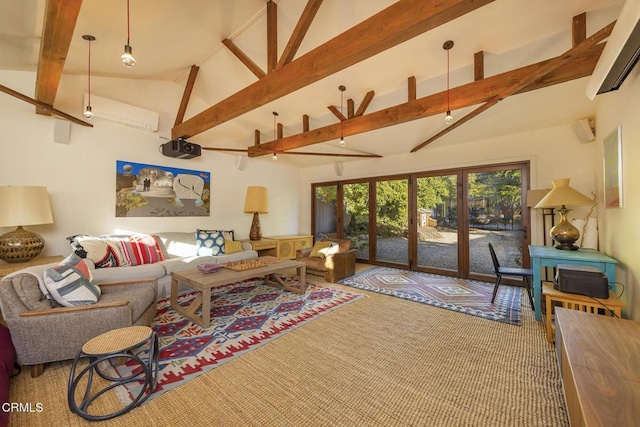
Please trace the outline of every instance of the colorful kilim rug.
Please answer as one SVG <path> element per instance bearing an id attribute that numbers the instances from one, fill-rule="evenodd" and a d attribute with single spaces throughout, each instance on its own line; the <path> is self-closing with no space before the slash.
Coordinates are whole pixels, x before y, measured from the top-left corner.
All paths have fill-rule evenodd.
<path id="1" fill-rule="evenodd" d="M 159 337 L 159 361 L 158 384 L 156 390 L 148 399 L 156 397 L 236 357 L 267 343 L 324 314 L 364 296 L 360 294 L 310 283 L 305 294 L 296 294 L 276 287 L 264 285 L 262 279 L 252 279 L 219 288 L 212 296 L 211 307 L 211 326 L 205 329 L 181 316 L 172 309 L 170 298 L 158 300 L 154 329 Z M 122 403 L 128 403 L 139 394 L 140 383 L 131 383 L 115 388 Z M 120 377 L 131 375 L 139 368 L 130 363 L 107 367 L 109 371 Z M 199 292 L 193 292 L 179 296 L 178 303 L 186 307 Z M 137 353 L 144 361 L 148 356 L 148 347 Z M 296 286 L 295 279 L 289 284 Z"/>
<path id="2" fill-rule="evenodd" d="M 472 280 L 460 279 L 444 276 L 385 267 L 375 267 L 341 280 L 337 283 L 357 288 L 393 296 L 488 319 L 516 325 L 520 325 L 520 309 L 522 293 L 521 287 L 507 286 L 500 286 L 495 302 L 491 305 L 491 298 L 493 290 L 493 284 Z"/>

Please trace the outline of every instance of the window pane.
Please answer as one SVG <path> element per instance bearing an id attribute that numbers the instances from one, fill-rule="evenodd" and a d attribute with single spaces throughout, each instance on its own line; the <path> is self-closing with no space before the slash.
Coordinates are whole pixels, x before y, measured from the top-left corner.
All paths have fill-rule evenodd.
<path id="1" fill-rule="evenodd" d="M 352 246 L 358 250 L 356 257 L 365 260 L 369 259 L 369 183 L 355 183 L 353 184 L 345 184 L 343 187 L 344 199 L 343 203 L 344 209 L 344 238 L 351 240 Z"/>
<path id="2" fill-rule="evenodd" d="M 418 265 L 424 267 L 457 271 L 458 267 L 457 201 L 457 175 L 452 175 L 445 176 L 423 177 L 417 179 L 417 229 Z"/>
<path id="3" fill-rule="evenodd" d="M 330 186 L 321 186 L 315 187 L 315 239 L 326 237 L 337 238 L 337 185 L 332 185 Z"/>
<path id="4" fill-rule="evenodd" d="M 376 261 L 396 263 L 408 265 L 408 242 L 407 238 L 408 228 L 408 180 L 404 179 L 376 181 Z"/>

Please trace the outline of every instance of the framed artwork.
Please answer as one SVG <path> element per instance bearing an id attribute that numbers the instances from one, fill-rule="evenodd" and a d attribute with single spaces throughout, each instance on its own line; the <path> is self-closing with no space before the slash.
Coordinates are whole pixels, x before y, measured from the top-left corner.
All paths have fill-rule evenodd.
<path id="1" fill-rule="evenodd" d="M 610 134 L 606 136 L 603 143 L 604 159 L 604 200 L 605 208 L 617 208 L 622 207 L 622 150 L 621 127 L 619 124 Z"/>
<path id="2" fill-rule="evenodd" d="M 116 165 L 116 217 L 172 217 L 195 216 L 209 216 L 210 210 L 210 173 L 199 171 L 122 161 L 117 160 Z"/>

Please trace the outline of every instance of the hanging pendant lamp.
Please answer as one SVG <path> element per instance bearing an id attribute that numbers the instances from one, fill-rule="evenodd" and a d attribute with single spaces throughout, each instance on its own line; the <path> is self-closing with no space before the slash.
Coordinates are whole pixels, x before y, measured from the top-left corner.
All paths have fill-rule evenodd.
<path id="1" fill-rule="evenodd" d="M 447 50 L 447 112 L 445 118 L 445 124 L 450 125 L 454 120 L 450 110 L 450 60 L 449 56 L 450 50 L 454 45 L 454 41 L 448 40 L 443 45 L 443 49 Z"/>
<path id="2" fill-rule="evenodd" d="M 344 92 L 347 88 L 343 85 L 339 85 L 339 89 L 341 93 L 341 103 L 340 112 L 344 117 L 343 108 L 343 98 Z M 343 124 L 344 120 L 341 120 L 340 137 L 339 146 L 344 147 L 346 143 L 345 142 L 343 134 Z"/>
<path id="3" fill-rule="evenodd" d="M 87 74 L 88 82 L 87 86 L 88 94 L 88 101 L 87 105 L 83 114 L 86 119 L 91 119 L 95 116 L 92 112 L 91 101 L 91 48 L 91 42 L 95 40 L 95 37 L 91 35 L 83 35 L 82 38 L 88 42 L 88 70 Z"/>
<path id="4" fill-rule="evenodd" d="M 276 132 L 277 125 L 276 123 L 276 119 L 278 115 L 278 113 L 274 111 L 273 113 L 274 121 L 274 126 L 273 131 L 274 135 L 273 142 L 273 148 L 274 148 L 272 160 L 277 161 L 276 141 L 277 137 Z"/>
<path id="5" fill-rule="evenodd" d="M 127 0 L 127 42 L 124 48 L 124 53 L 121 57 L 122 63 L 128 68 L 132 68 L 136 62 L 132 54 L 132 48 L 130 45 L 130 13 L 129 0 Z"/>

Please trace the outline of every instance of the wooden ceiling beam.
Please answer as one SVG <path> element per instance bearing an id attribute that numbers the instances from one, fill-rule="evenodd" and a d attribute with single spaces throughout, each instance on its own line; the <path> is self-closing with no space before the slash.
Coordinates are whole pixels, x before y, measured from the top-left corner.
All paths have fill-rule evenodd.
<path id="1" fill-rule="evenodd" d="M 87 127 L 93 127 L 93 125 L 68 114 L 42 102 L 27 96 L 3 85 L 0 85 L 0 91 L 12 96 L 43 109 L 53 114 L 77 124 Z"/>
<path id="2" fill-rule="evenodd" d="M 577 45 L 586 39 L 587 30 L 586 25 L 586 12 L 581 14 L 573 17 L 572 26 L 572 36 L 573 46 Z"/>
<path id="3" fill-rule="evenodd" d="M 45 8 L 42 34 L 36 80 L 35 99 L 48 106 L 53 106 L 56 97 L 64 66 L 82 2 L 82 0 L 47 0 Z M 48 115 L 52 112 L 37 105 L 35 113 Z"/>
<path id="4" fill-rule="evenodd" d="M 277 55 L 277 4 L 272 0 L 268 0 L 267 3 L 267 73 L 273 72 L 276 68 L 278 60 Z"/>
<path id="5" fill-rule="evenodd" d="M 308 0 L 308 1 L 295 27 L 276 67 L 278 69 L 292 61 L 296 54 L 301 44 L 323 1 L 324 0 Z"/>
<path id="6" fill-rule="evenodd" d="M 256 82 L 190 118 L 172 129 L 172 138 L 194 136 L 302 88 L 430 30 L 453 20 L 494 1 L 495 0 L 400 0 L 383 10 L 286 65 L 268 74 Z"/>
<path id="7" fill-rule="evenodd" d="M 340 138 L 341 126 L 345 137 L 444 113 L 447 109 L 447 92 L 438 93 L 377 111 L 342 122 L 311 130 L 304 133 L 290 136 L 278 141 L 278 150 L 290 150 Z M 553 59 L 551 59 L 476 81 L 451 89 L 451 109 L 459 109 L 487 102 L 507 89 L 537 72 Z M 523 93 L 591 75 L 605 45 L 599 44 L 585 49 L 565 64 L 530 84 L 516 92 Z M 272 144 L 268 142 L 249 150 L 249 157 L 261 156 L 263 150 L 268 153 L 273 150 Z"/>
<path id="8" fill-rule="evenodd" d="M 494 96 L 483 105 L 463 117 L 453 125 L 446 128 L 427 140 L 412 149 L 411 153 L 415 152 L 448 133 L 506 98 L 516 93 L 523 88 L 539 80 L 554 70 L 571 61 L 571 59 L 578 55 L 584 50 L 595 45 L 609 36 L 615 25 L 615 21 L 597 32 L 586 40 L 584 40 L 561 55 L 549 61 L 543 66 L 536 70 L 534 70 L 524 78 L 514 83 Z"/>
<path id="9" fill-rule="evenodd" d="M 190 98 L 195 82 L 199 69 L 199 67 L 195 65 L 192 65 L 184 91 L 182 99 L 175 119 L 174 126 L 179 124 L 183 121 Z"/>
<path id="10" fill-rule="evenodd" d="M 331 105 L 327 107 L 338 119 L 338 120 L 343 121 L 347 120 L 347 117 L 335 106 Z"/>
<path id="11" fill-rule="evenodd" d="M 474 54 L 474 80 L 480 80 L 484 78 L 484 53 L 483 51 L 479 51 Z"/>
<path id="12" fill-rule="evenodd" d="M 355 113 L 355 117 L 358 117 L 363 115 L 370 104 L 375 95 L 375 91 L 369 91 L 365 96 L 365 97 Z"/>
<path id="13" fill-rule="evenodd" d="M 247 68 L 259 79 L 261 79 L 266 76 L 266 73 L 234 43 L 229 39 L 223 39 L 222 42 Z"/>
<path id="14" fill-rule="evenodd" d="M 408 98 L 407 96 L 408 101 L 412 101 L 416 99 L 417 93 L 417 85 L 415 76 L 412 76 L 408 78 Z"/>

